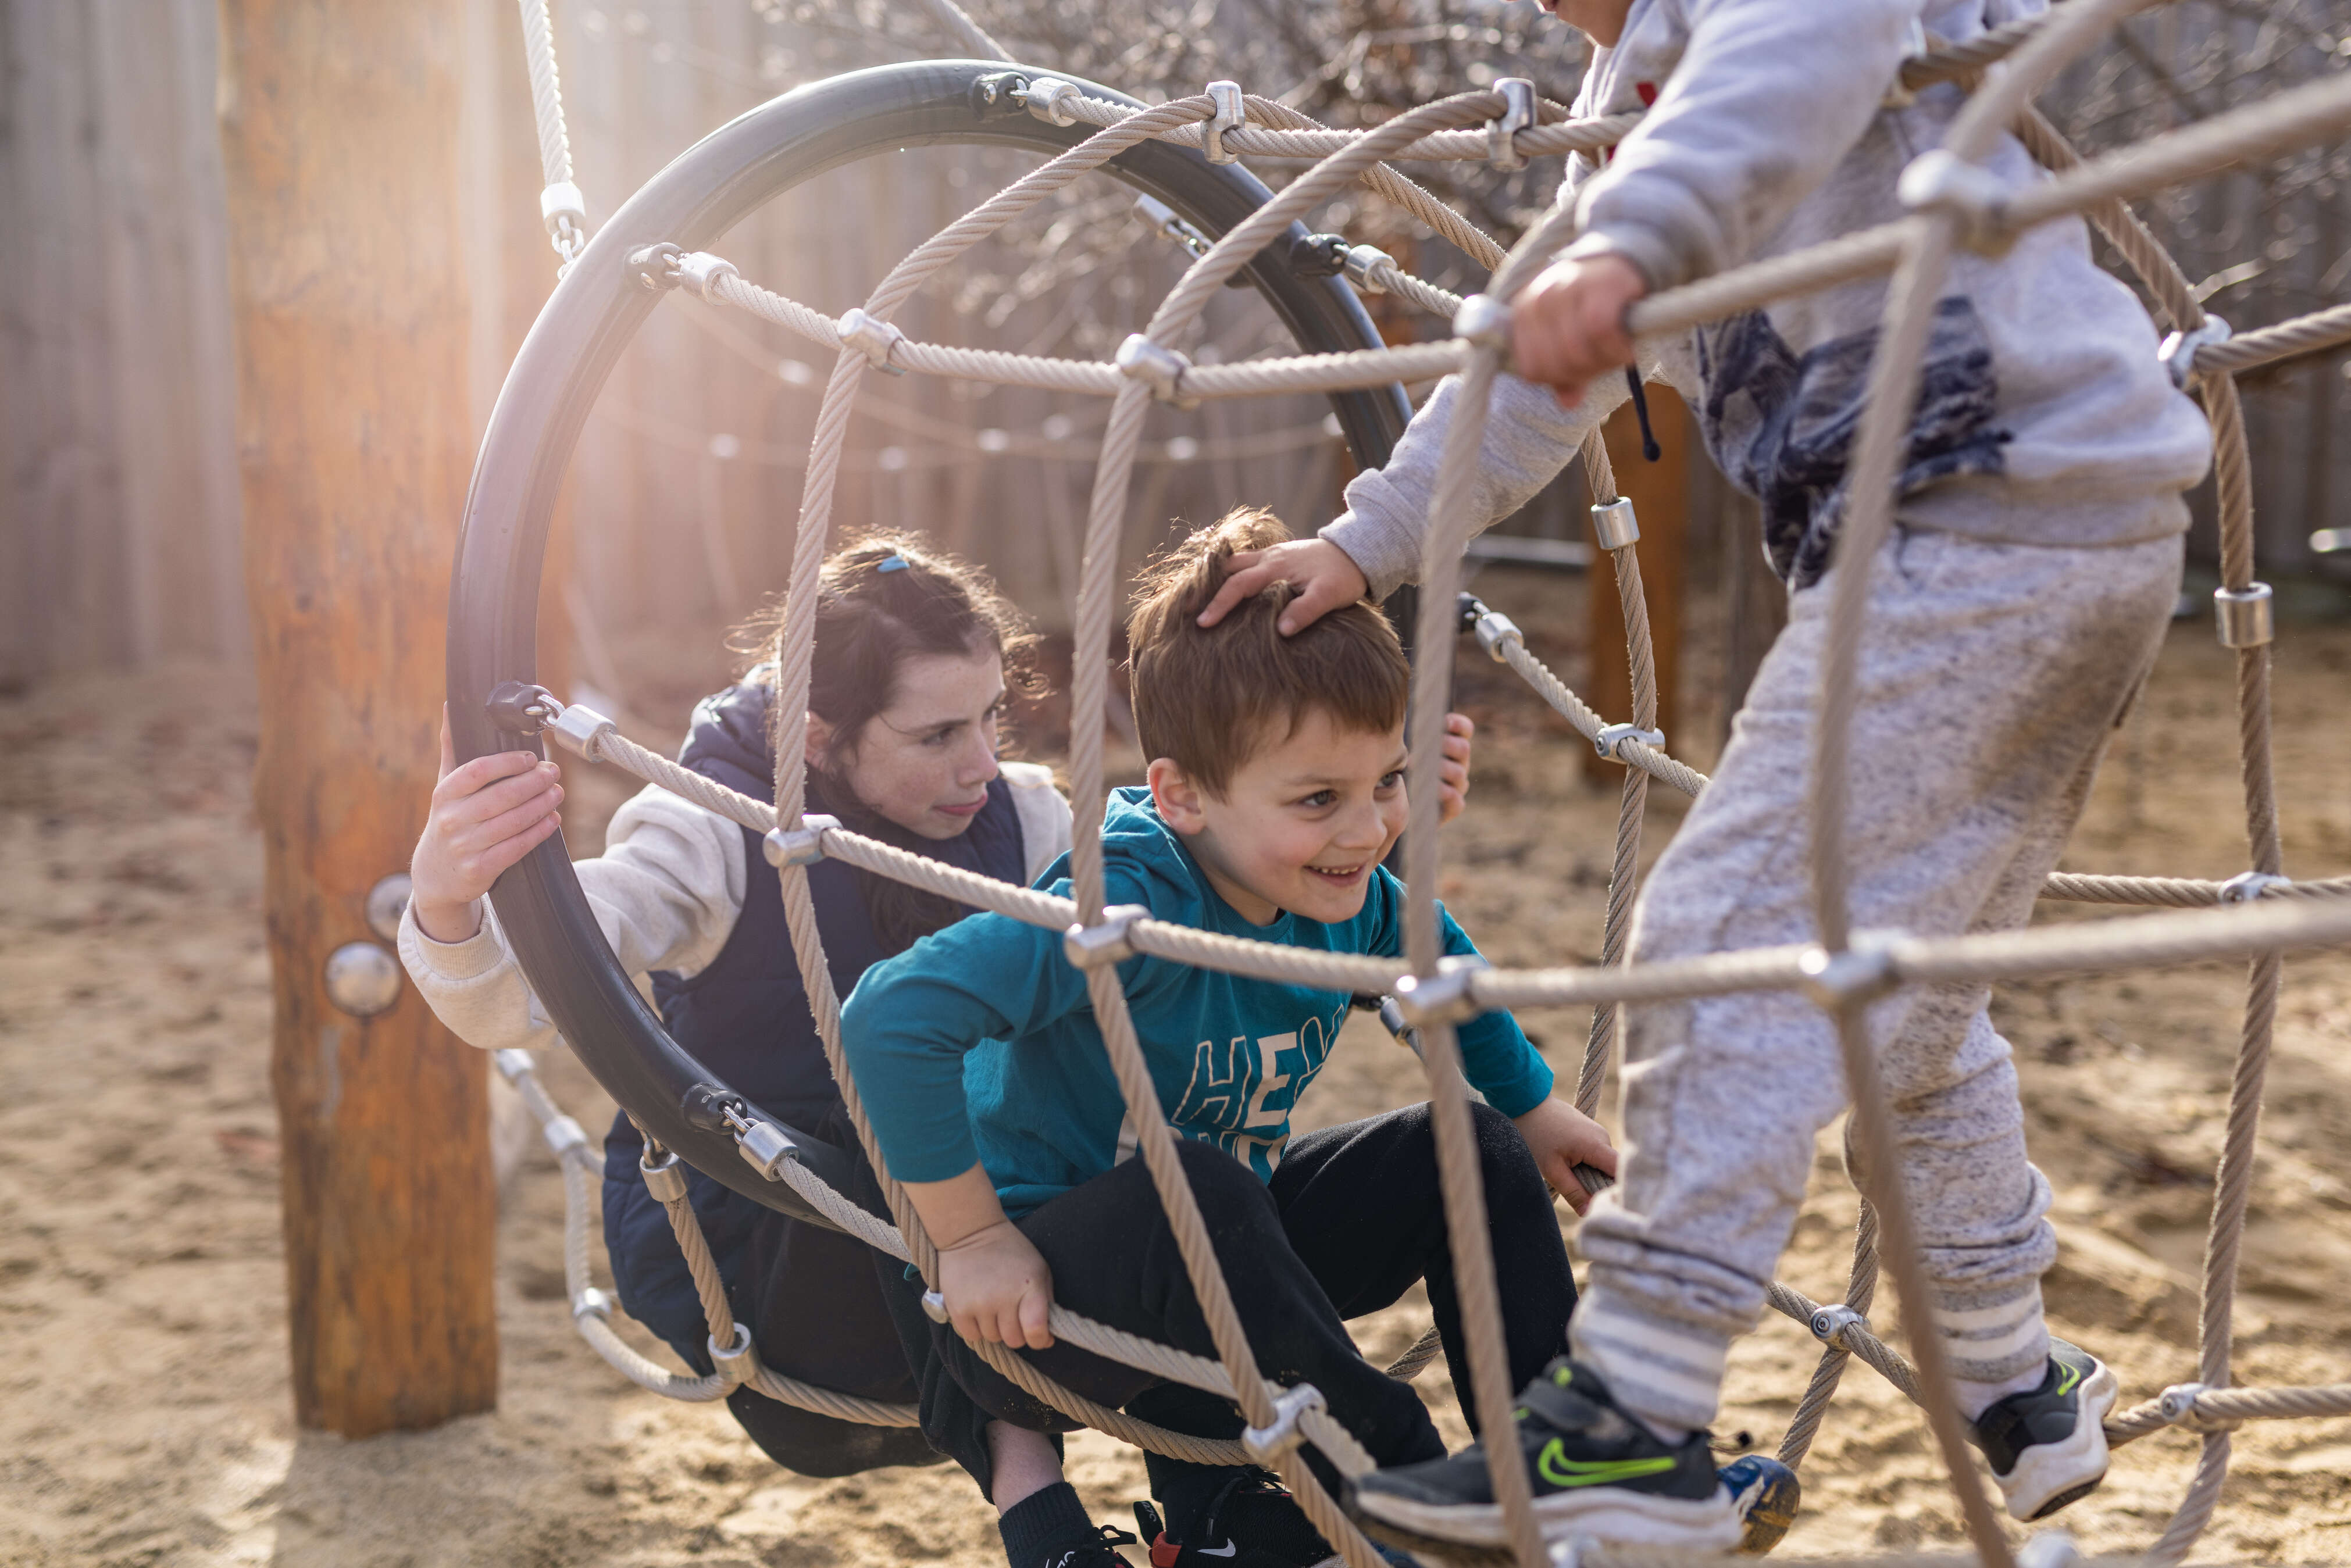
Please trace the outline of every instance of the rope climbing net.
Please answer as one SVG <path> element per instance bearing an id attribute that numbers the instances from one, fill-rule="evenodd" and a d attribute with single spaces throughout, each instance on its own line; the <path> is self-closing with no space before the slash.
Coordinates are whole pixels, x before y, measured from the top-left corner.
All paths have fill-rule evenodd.
<path id="1" fill-rule="evenodd" d="M 2351 339 L 2351 307 L 2231 339 L 2126 202 L 2168 185 L 2340 136 L 2351 126 L 2351 75 L 2339 75 L 2094 160 L 2080 159 L 2031 102 L 2057 72 L 2151 0 L 2074 0 L 2051 14 L 1914 56 L 1894 91 L 1955 80 L 1972 91 L 1942 148 L 1917 160 L 1901 183 L 1908 217 L 1650 296 L 1627 319 L 1636 338 L 1657 339 L 1808 290 L 1890 275 L 1839 549 L 1867 559 L 1884 539 L 1933 305 L 1957 253 L 1998 250 L 2024 228 L 2077 213 L 2097 226 L 2153 300 L 2173 378 L 2201 398 L 2214 433 L 2220 542 L 2220 640 L 2236 653 L 2250 870 L 2227 881 L 2053 874 L 2045 899 L 2171 907 L 2172 912 L 2081 925 L 1928 939 L 1851 929 L 1844 823 L 1865 573 L 1834 573 L 1813 775 L 1809 860 L 1818 942 L 1643 965 L 1625 961 L 1650 782 L 1696 796 L 1708 780 L 1666 749 L 1632 517 L 1595 433 L 1582 454 L 1629 637 L 1633 721 L 1612 726 L 1541 664 L 1510 622 L 1457 591 L 1476 459 L 1508 341 L 1507 300 L 1574 235 L 1558 210 L 1507 249 L 1390 165 L 1393 160 L 1523 160 L 1612 147 L 1639 116 L 1575 120 L 1517 80 L 1419 106 L 1368 131 L 1333 131 L 1231 83 L 1141 110 L 1046 74 L 1007 68 L 979 84 L 991 109 L 1099 129 L 944 228 L 898 264 L 862 304 L 835 317 L 750 282 L 720 256 L 672 244 L 643 246 L 627 263 L 643 286 L 758 317 L 836 352 L 811 440 L 777 668 L 775 805 L 728 789 L 630 740 L 601 715 L 537 694 L 528 719 L 584 758 L 614 766 L 759 833 L 779 874 L 793 953 L 837 1083 L 895 1224 L 874 1216 L 812 1172 L 784 1129 L 740 1103 L 724 1113 L 743 1158 L 834 1226 L 914 1266 L 935 1293 L 937 1256 L 875 1142 L 839 1043 L 840 1015 L 806 872 L 826 857 L 1066 936 L 1151 1176 L 1209 1328 L 1215 1356 L 1194 1355 L 1053 1309 L 1052 1333 L 1083 1348 L 1235 1401 L 1249 1428 L 1237 1443 L 1171 1433 L 1081 1399 L 997 1343 L 972 1348 L 1017 1385 L 1073 1418 L 1170 1456 L 1275 1468 L 1352 1568 L 1381 1561 L 1299 1452 L 1309 1442 L 1350 1478 L 1372 1462 L 1308 1385 L 1284 1388 L 1259 1372 L 1185 1176 L 1113 967 L 1132 955 L 1394 1000 L 1392 1026 L 1416 1029 L 1426 1067 L 1473 1388 L 1514 1561 L 1527 1568 L 1547 1562 L 1510 1422 L 1512 1401 L 1456 1023 L 1494 1008 L 1591 1006 L 1593 1014 L 1574 1100 L 1595 1110 L 1621 1005 L 1766 989 L 1801 992 L 1834 1021 L 1855 1103 L 1850 1134 L 1867 1179 L 1845 1301 L 1825 1305 L 1775 1283 L 1771 1304 L 1807 1326 L 1824 1349 L 1779 1453 L 1801 1465 L 1849 1361 L 1862 1360 L 1923 1406 L 1980 1561 L 2014 1561 L 1965 1448 L 1937 1335 L 1914 1335 L 1909 1360 L 1872 1332 L 1867 1315 L 1883 1270 L 1908 1322 L 1929 1322 L 1927 1290 L 1863 1011 L 1895 988 L 2248 957 L 2248 996 L 2208 1239 L 2196 1376 L 2108 1419 L 2111 1444 L 2176 1426 L 2202 1435 L 2188 1493 L 2145 1562 L 2179 1563 L 2210 1519 L 2243 1420 L 2351 1413 L 2351 1386 L 2231 1388 L 2231 1305 L 2283 952 L 2351 941 L 2351 878 L 2296 883 L 2283 875 L 2270 751 L 2271 593 L 2254 579 L 2252 489 L 2235 373 Z M 1412 711 L 1405 952 L 1397 959 L 1311 953 L 1173 925 L 1103 902 L 1104 739 L 1122 529 L 1144 420 L 1154 403 L 1373 387 L 1458 374 L 1422 562 Z M 805 814 L 801 762 L 818 586 L 852 407 L 873 371 L 973 379 L 1109 399 L 1076 591 L 1071 772 L 1076 823 L 1067 899 L 961 872 Z M 1599 965 L 1509 971 L 1442 960 L 1436 891 L 1444 857 L 1436 774 L 1454 633 L 1467 629 L 1625 773 Z M 1107 364 L 915 341 L 893 319 L 925 283 L 1057 192 L 1150 138 L 1197 150 L 1213 163 L 1254 154 L 1314 161 L 1286 187 L 1213 243 L 1198 234 L 1184 277 Z M 1413 346 L 1199 365 L 1176 350 L 1220 287 L 1299 220 L 1359 181 L 1491 270 L 1485 290 L 1463 298 L 1412 277 L 1368 245 L 1333 249 L 1349 280 L 1451 320 L 1450 338 Z M 587 1182 L 602 1166 L 580 1127 L 549 1103 L 521 1051 L 497 1058 L 540 1120 L 568 1183 L 566 1262 L 575 1320 L 601 1355 L 643 1386 L 682 1400 L 714 1400 L 740 1386 L 847 1420 L 911 1427 L 914 1410 L 842 1396 L 769 1372 L 733 1312 L 689 1203 L 678 1155 L 649 1140 L 643 1178 L 671 1218 L 710 1322 L 712 1375 L 669 1373 L 622 1342 L 588 1273 Z M 520 0 L 548 188 L 541 208 L 566 271 L 582 256 L 586 212 L 572 180 L 545 0 Z M 2011 185 L 1984 167 L 2004 131 L 2017 135 L 2048 174 Z M 963 48 L 1004 57 L 951 0 L 928 2 Z M 1436 1354 L 1433 1333 L 1389 1370 L 1410 1377 Z M 1593 1550 L 1584 1564 L 1635 1559 Z"/>

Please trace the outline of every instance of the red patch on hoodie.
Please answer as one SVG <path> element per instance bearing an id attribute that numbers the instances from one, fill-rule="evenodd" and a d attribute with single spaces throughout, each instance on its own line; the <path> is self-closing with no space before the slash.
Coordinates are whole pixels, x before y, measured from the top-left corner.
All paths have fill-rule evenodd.
<path id="1" fill-rule="evenodd" d="M 1635 84 L 1636 93 L 1645 108 L 1653 107 L 1658 95 L 1657 84 L 1648 81 L 1639 81 Z"/>

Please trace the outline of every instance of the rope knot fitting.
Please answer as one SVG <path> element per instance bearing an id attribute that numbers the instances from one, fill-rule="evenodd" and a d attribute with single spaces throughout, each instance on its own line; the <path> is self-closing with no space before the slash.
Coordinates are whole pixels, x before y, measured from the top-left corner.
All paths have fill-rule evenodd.
<path id="1" fill-rule="evenodd" d="M 1634 504 L 1629 497 L 1620 497 L 1604 504 L 1595 504 L 1590 509 L 1592 533 L 1596 546 L 1604 552 L 1635 545 L 1641 536 Z"/>
<path id="2" fill-rule="evenodd" d="M 1135 955 L 1131 941 L 1132 927 L 1137 920 L 1149 917 L 1149 908 L 1136 904 L 1106 906 L 1098 924 L 1090 926 L 1081 924 L 1072 925 L 1064 935 L 1063 952 L 1071 966 L 1083 972 L 1120 962 Z"/>
<path id="3" fill-rule="evenodd" d="M 1032 116 L 1051 124 L 1063 127 L 1075 123 L 1075 116 L 1062 108 L 1063 100 L 1073 100 L 1081 97 L 1080 89 L 1069 81 L 1049 77 L 1040 77 L 1030 81 L 1015 95 Z"/>
<path id="4" fill-rule="evenodd" d="M 2196 371 L 2195 361 L 2199 350 L 2228 341 L 2233 333 L 2230 323 L 2219 316 L 2207 313 L 2201 325 L 2189 331 L 2175 330 L 2168 334 L 2158 347 L 2158 359 L 2175 387 L 2184 390 Z"/>
<path id="5" fill-rule="evenodd" d="M 674 1150 L 665 1151 L 658 1161 L 651 1159 L 650 1148 L 641 1157 L 639 1166 L 641 1176 L 648 1192 L 656 1201 L 664 1205 L 685 1201 L 688 1196 L 687 1177 L 680 1156 Z"/>
<path id="6" fill-rule="evenodd" d="M 1491 90 L 1502 97 L 1504 107 L 1501 115 L 1487 123 L 1488 160 L 1491 167 L 1501 172 L 1514 172 L 1524 168 L 1529 160 L 1518 151 L 1515 139 L 1519 131 L 1535 128 L 1539 122 L 1536 82 L 1530 78 L 1504 78 L 1494 81 Z"/>
<path id="7" fill-rule="evenodd" d="M 1479 348 L 1503 353 L 1507 349 L 1510 325 L 1510 312 L 1507 305 L 1489 295 L 1475 292 L 1464 298 L 1453 319 L 1453 335 Z"/>
<path id="8" fill-rule="evenodd" d="M 1113 359 L 1117 368 L 1129 378 L 1147 384 L 1155 398 L 1186 411 L 1198 407 L 1200 399 L 1184 397 L 1181 380 L 1192 363 L 1186 357 L 1151 340 L 1142 332 L 1129 335 L 1122 343 Z"/>
<path id="9" fill-rule="evenodd" d="M 1643 728 L 1629 722 L 1604 726 L 1593 737 L 1596 751 L 1604 759 L 1625 761 L 1619 748 L 1625 742 L 1638 742 L 1653 750 L 1663 751 L 1666 738 L 1661 728 Z"/>
<path id="10" fill-rule="evenodd" d="M 606 735 L 617 735 L 617 723 L 600 713 L 576 703 L 563 706 L 545 727 L 545 732 L 552 736 L 568 749 L 588 761 L 598 761 L 598 745 Z"/>
<path id="11" fill-rule="evenodd" d="M 1246 128 L 1248 123 L 1243 91 L 1239 84 L 1229 79 L 1208 82 L 1206 90 L 1213 107 L 1213 113 L 1202 128 L 1202 149 L 1207 161 L 1213 164 L 1228 164 L 1238 161 L 1238 153 L 1226 147 L 1223 139 L 1227 131 Z"/>
<path id="12" fill-rule="evenodd" d="M 823 834 L 843 827 L 838 817 L 820 814 L 803 815 L 799 829 L 787 830 L 779 826 L 763 836 L 762 854 L 770 865 L 779 870 L 789 866 L 808 866 L 824 858 Z"/>
<path id="13" fill-rule="evenodd" d="M 1364 244 L 1349 247 L 1344 259 L 1343 273 L 1350 283 L 1363 292 L 1377 294 L 1388 292 L 1387 276 L 1396 271 L 1396 264 L 1389 254 L 1376 246 Z"/>
<path id="14" fill-rule="evenodd" d="M 2007 221 L 2011 191 L 2007 183 L 1982 167 L 1939 148 L 1919 155 L 1905 168 L 1897 182 L 1896 196 L 1911 212 L 1941 214 L 1958 221 L 1959 239 L 1968 248 L 1987 256 L 2003 255 L 2013 243 L 2015 233 Z"/>
<path id="15" fill-rule="evenodd" d="M 764 1370 L 760 1364 L 747 1326 L 738 1321 L 734 1325 L 733 1344 L 722 1349 L 714 1334 L 707 1340 L 708 1351 L 716 1371 L 729 1390 L 755 1382 Z"/>
<path id="16" fill-rule="evenodd" d="M 600 1289 L 591 1286 L 583 1288 L 573 1299 L 571 1304 L 571 1315 L 575 1322 L 590 1316 L 609 1322 L 614 1304 L 612 1298 Z"/>
<path id="17" fill-rule="evenodd" d="M 2290 889 L 2293 885 L 2291 879 L 2282 875 L 2256 871 L 2246 871 L 2223 881 L 2218 892 L 2217 900 L 2221 904 L 2252 904 L 2260 901 L 2271 888 Z"/>
<path id="18" fill-rule="evenodd" d="M 862 308 L 852 306 L 839 320 L 837 328 L 842 345 L 862 351 L 872 366 L 887 374 L 903 375 L 906 371 L 890 361 L 895 348 L 904 338 L 904 333 L 893 323 L 870 314 Z"/>
<path id="19" fill-rule="evenodd" d="M 1409 1024 L 1419 1028 L 1466 1021 L 1489 1010 L 1473 995 L 1477 975 L 1491 967 L 1483 958 L 1470 956 L 1449 956 L 1439 960 L 1438 972 L 1433 976 L 1405 975 L 1397 979 L 1394 994 L 1402 1017 Z"/>
<path id="20" fill-rule="evenodd" d="M 559 1163 L 589 1149 L 589 1140 L 585 1130 L 576 1119 L 567 1114 L 558 1114 L 548 1121 L 542 1127 L 542 1136 Z"/>
<path id="21" fill-rule="evenodd" d="M 1810 1316 L 1807 1325 L 1811 1333 L 1824 1344 L 1839 1350 L 1851 1351 L 1844 1335 L 1855 1327 L 1867 1327 L 1864 1314 L 1842 1303 L 1823 1306 Z"/>
<path id="22" fill-rule="evenodd" d="M 1299 1423 L 1307 1411 L 1326 1409 L 1326 1400 L 1312 1384 L 1301 1383 L 1276 1397 L 1274 1419 L 1267 1426 L 1248 1427 L 1242 1435 L 1243 1447 L 1256 1463 L 1270 1468 L 1281 1455 L 1297 1448 L 1305 1438 Z"/>
<path id="23" fill-rule="evenodd" d="M 2207 1416 L 2199 1409 L 2198 1401 L 2204 1395 L 2214 1391 L 2203 1383 L 2189 1382 L 2168 1386 L 2158 1399 L 2158 1411 L 2167 1423 L 2200 1433 L 2233 1430 L 2240 1425 L 2238 1421 Z"/>
<path id="24" fill-rule="evenodd" d="M 1896 933 L 1855 932 L 1846 949 L 1833 954 L 1816 944 L 1799 956 L 1800 989 L 1817 1006 L 1832 1013 L 1849 1006 L 1865 1004 L 1896 988 L 1901 980 L 1894 952 Z"/>
<path id="25" fill-rule="evenodd" d="M 2225 587 L 2215 589 L 2216 634 L 2222 646 L 2236 649 L 2262 646 L 2274 641 L 2274 601 L 2271 586 L 2256 580 L 2242 590 L 2231 590 Z"/>

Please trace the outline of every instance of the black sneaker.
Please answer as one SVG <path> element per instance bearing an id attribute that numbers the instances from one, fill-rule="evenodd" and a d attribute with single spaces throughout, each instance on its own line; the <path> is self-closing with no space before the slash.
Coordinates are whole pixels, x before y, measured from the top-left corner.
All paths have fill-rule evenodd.
<path id="1" fill-rule="evenodd" d="M 1745 1556 L 1765 1556 L 1783 1539 L 1800 1510 L 1802 1485 L 1792 1469 L 1773 1458 L 1748 1453 L 1733 1459 L 1718 1471 L 1719 1480 L 1731 1496 L 1733 1508 L 1741 1523 L 1742 1538 L 1735 1554 Z"/>
<path id="2" fill-rule="evenodd" d="M 1139 1531 L 1148 1544 L 1152 1568 L 1336 1568 L 1341 1560 L 1300 1508 L 1293 1496 L 1268 1473 L 1252 1468 L 1238 1470 L 1196 1511 L 1180 1541 L 1175 1540 L 1152 1502 L 1134 1504 Z"/>
<path id="3" fill-rule="evenodd" d="M 2101 1423 L 2117 1400 L 2118 1384 L 2111 1370 L 2091 1354 L 2053 1337 L 2047 1372 L 2037 1389 L 2001 1397 L 1971 1423 L 1971 1439 L 1985 1453 L 2013 1519 L 2028 1521 L 2043 1519 L 2095 1490 L 2107 1471 L 2108 1451 Z"/>
<path id="4" fill-rule="evenodd" d="M 1670 1446 L 1619 1408 L 1604 1381 L 1591 1369 L 1562 1356 L 1520 1392 L 1516 1429 L 1533 1486 L 1535 1513 L 1548 1541 L 1584 1537 L 1599 1542 L 1729 1551 L 1742 1541 L 1742 1526 L 1730 1492 L 1719 1480 L 1703 1431 Z M 1476 1546 L 1504 1545 L 1505 1527 L 1479 1445 L 1449 1458 L 1377 1471 L 1358 1479 L 1350 1489 L 1349 1506 L 1364 1521 L 1437 1542 Z"/>
<path id="5" fill-rule="evenodd" d="M 1131 1568 L 1126 1560 L 1112 1548 L 1137 1543 L 1138 1537 L 1112 1526 L 1090 1526 L 1082 1534 L 1073 1531 L 1047 1544 L 1041 1559 L 1042 1568 Z"/>

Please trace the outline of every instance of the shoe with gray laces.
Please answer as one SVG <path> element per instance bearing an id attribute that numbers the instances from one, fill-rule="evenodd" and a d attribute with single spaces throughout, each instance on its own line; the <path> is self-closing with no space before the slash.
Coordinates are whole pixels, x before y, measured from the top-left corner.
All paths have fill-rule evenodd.
<path id="1" fill-rule="evenodd" d="M 2117 1399 L 2118 1385 L 2113 1372 L 2091 1354 L 2053 1337 L 2047 1371 L 2038 1388 L 1998 1399 L 1970 1424 L 1970 1438 L 1986 1455 L 2012 1518 L 2029 1522 L 2047 1517 L 2097 1489 L 2106 1473 L 2108 1455 L 2102 1422 Z"/>

